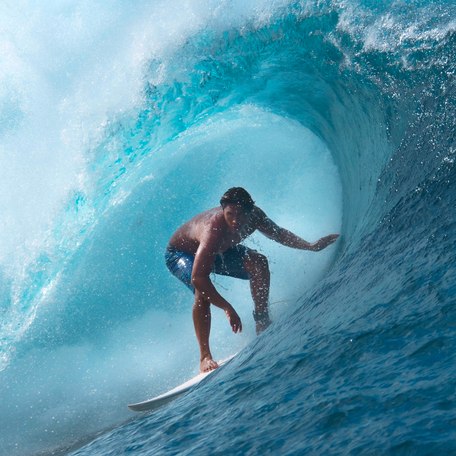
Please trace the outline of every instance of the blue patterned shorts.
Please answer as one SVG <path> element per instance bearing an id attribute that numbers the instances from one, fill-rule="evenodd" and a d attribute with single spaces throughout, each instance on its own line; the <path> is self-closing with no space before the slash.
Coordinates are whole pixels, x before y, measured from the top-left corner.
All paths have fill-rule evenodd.
<path id="1" fill-rule="evenodd" d="M 245 258 L 249 253 L 252 250 L 242 245 L 238 245 L 220 254 L 216 255 L 213 267 L 212 272 L 220 275 L 224 275 L 245 280 L 249 280 L 249 274 L 245 269 L 244 262 Z M 194 255 L 181 251 L 172 247 L 168 247 L 165 254 L 165 261 L 167 266 L 171 273 L 181 281 L 194 293 L 194 288 L 191 282 L 191 278 L 194 260 Z"/>

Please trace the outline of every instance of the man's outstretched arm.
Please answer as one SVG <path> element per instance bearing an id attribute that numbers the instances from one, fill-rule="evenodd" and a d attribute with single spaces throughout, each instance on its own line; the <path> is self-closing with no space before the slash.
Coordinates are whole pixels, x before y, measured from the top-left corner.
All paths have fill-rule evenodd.
<path id="1" fill-rule="evenodd" d="M 303 250 L 316 251 L 322 250 L 334 242 L 339 236 L 339 234 L 331 234 L 323 237 L 313 243 L 311 243 L 305 240 L 286 229 L 279 226 L 268 217 L 266 215 L 261 209 L 257 208 L 259 212 L 260 222 L 259 220 L 258 230 L 269 238 L 281 244 L 289 247 Z"/>

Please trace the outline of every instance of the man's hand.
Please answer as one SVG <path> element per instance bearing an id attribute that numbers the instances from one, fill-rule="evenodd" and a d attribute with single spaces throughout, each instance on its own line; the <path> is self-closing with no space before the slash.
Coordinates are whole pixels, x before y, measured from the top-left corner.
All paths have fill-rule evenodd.
<path id="1" fill-rule="evenodd" d="M 320 239 L 316 242 L 313 245 L 313 246 L 312 250 L 317 251 L 323 250 L 325 248 L 336 241 L 339 236 L 339 234 L 331 234 Z"/>
<path id="2" fill-rule="evenodd" d="M 239 316 L 232 306 L 230 306 L 225 309 L 225 312 L 229 321 L 230 326 L 231 326 L 234 333 L 242 332 L 242 323 Z"/>

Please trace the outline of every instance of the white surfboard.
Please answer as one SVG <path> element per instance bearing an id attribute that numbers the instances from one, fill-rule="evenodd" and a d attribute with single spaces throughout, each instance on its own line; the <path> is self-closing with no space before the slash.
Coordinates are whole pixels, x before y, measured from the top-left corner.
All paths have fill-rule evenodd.
<path id="1" fill-rule="evenodd" d="M 134 411 L 152 411 L 168 403 L 187 392 L 201 382 L 202 380 L 228 363 L 235 355 L 218 362 L 219 368 L 208 372 L 200 373 L 191 379 L 163 394 L 141 402 L 130 404 L 127 406 Z"/>

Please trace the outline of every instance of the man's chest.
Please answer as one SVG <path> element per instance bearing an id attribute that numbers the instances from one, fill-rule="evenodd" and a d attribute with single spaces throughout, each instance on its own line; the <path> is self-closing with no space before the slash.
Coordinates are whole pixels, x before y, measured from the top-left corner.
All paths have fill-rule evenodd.
<path id="1" fill-rule="evenodd" d="M 230 232 L 226 233 L 221 243 L 220 248 L 220 252 L 223 252 L 231 248 L 240 243 L 254 232 L 256 229 L 250 226 L 246 226 L 237 232 Z"/>

